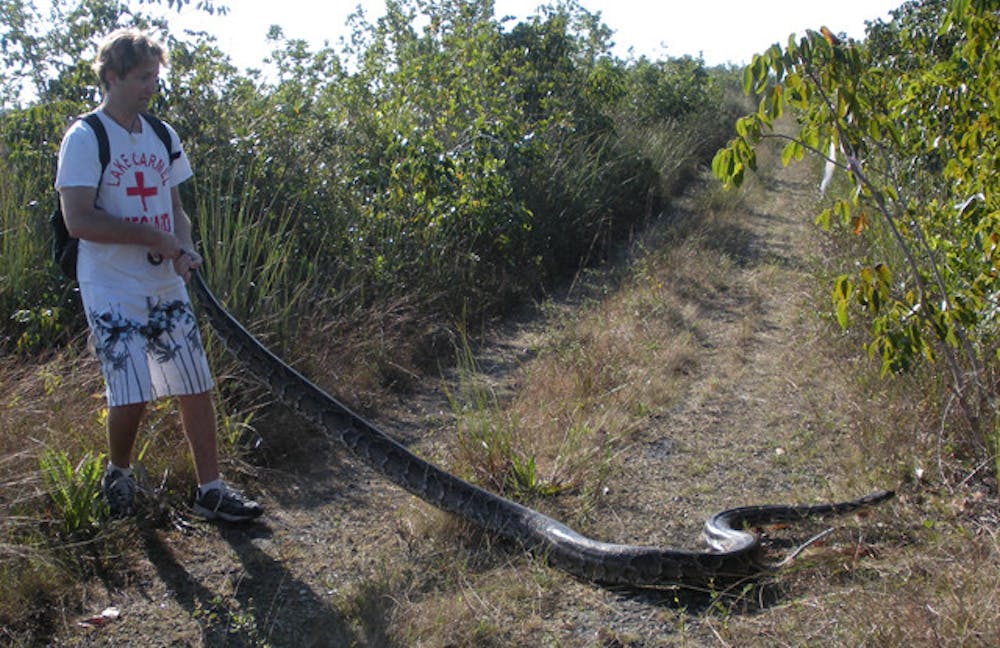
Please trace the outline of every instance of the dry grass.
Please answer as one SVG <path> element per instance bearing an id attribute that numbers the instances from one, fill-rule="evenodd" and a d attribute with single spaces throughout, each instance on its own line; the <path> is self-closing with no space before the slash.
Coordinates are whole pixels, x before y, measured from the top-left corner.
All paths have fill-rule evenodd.
<path id="1" fill-rule="evenodd" d="M 57 532 L 59 520 L 49 501 L 39 469 L 39 459 L 46 450 L 64 453 L 72 465 L 88 454 L 101 453 L 106 446 L 105 431 L 106 412 L 103 385 L 96 361 L 89 355 L 81 338 L 57 352 L 29 361 L 22 357 L 3 358 L 0 368 L 0 431 L 0 553 L 0 628 L 0 643 L 7 639 L 20 646 L 20 637 L 42 637 L 48 632 L 56 616 L 75 613 L 88 583 L 97 578 L 108 584 L 120 583 L 134 567 L 136 545 L 130 527 L 110 522 L 82 538 L 64 538 Z M 186 494 L 194 482 L 193 470 L 174 401 L 162 401 L 149 408 L 140 432 L 137 451 L 151 488 L 165 487 L 161 493 L 165 500 L 186 501 Z M 155 510 L 147 522 L 156 526 Z"/>
<path id="2" fill-rule="evenodd" d="M 869 549 L 873 554 L 828 555 L 816 565 L 821 571 L 835 576 L 821 581 L 792 574 L 786 578 L 788 589 L 782 602 L 755 615 L 731 616 L 720 636 L 731 645 L 918 646 L 994 646 L 1000 636 L 997 616 L 1000 603 L 1000 548 L 994 508 L 992 521 L 984 524 L 962 512 L 927 519 L 928 507 L 951 506 L 957 502 L 904 495 L 895 512 L 901 522 L 880 525 L 866 532 L 869 537 L 858 537 L 858 550 Z"/>
<path id="3" fill-rule="evenodd" d="M 394 491 L 349 464 L 301 457 L 330 450 L 307 444 L 292 461 L 270 456 L 260 484 L 276 497 L 312 488 L 303 498 L 269 502 L 274 520 L 260 536 L 251 530 L 186 536 L 157 528 L 170 560 L 148 556 L 160 569 L 143 580 L 143 596 L 130 598 L 132 618 L 109 641 L 141 631 L 145 614 L 178 635 L 234 645 L 338 643 L 372 646 L 692 646 L 696 645 L 991 646 L 1000 638 L 1000 516 L 995 485 L 951 419 L 939 385 L 929 373 L 884 382 L 858 350 L 859 340 L 840 333 L 824 314 L 823 261 L 792 264 L 790 245 L 813 245 L 775 225 L 780 245 L 767 244 L 747 229 L 750 207 L 795 219 L 810 213 L 809 194 L 765 177 L 739 195 L 705 190 L 633 244 L 618 263 L 579 276 L 566 300 L 544 305 L 542 322 L 500 337 L 517 370 L 506 372 L 484 347 L 448 387 L 457 394 L 464 379 L 489 396 L 462 413 L 425 412 L 415 442 L 486 483 L 495 467 L 476 473 L 474 456 L 465 456 L 454 435 L 468 416 L 507 434 L 514 455 L 534 458 L 538 483 L 555 485 L 555 495 L 527 494 L 532 504 L 596 536 L 691 544 L 706 510 L 760 495 L 812 500 L 853 493 L 874 483 L 898 487 L 897 501 L 863 519 L 837 521 L 838 533 L 812 548 L 772 582 L 711 597 L 673 592 L 624 593 L 577 581 L 508 545 Z M 3 642 L 31 644 L 31 628 L 54 624 L 38 605 L 73 618 L 98 569 L 61 562 L 37 532 L 43 511 L 35 461 L 42 446 L 58 445 L 74 456 L 103 445 L 99 378 L 82 351 L 69 348 L 64 354 L 31 363 L 7 361 L 1 368 L 0 482 Z M 345 400 L 394 416 L 386 384 L 424 391 L 412 354 L 372 353 L 379 340 L 398 344 L 401 330 L 421 330 L 403 304 L 357 326 L 337 325 L 338 351 L 313 331 L 298 365 L 322 384 L 351 384 Z M 148 421 L 150 471 L 182 489 L 188 460 L 172 410 L 166 405 Z M 123 563 L 115 585 L 125 592 L 133 569 L 138 581 L 147 557 L 135 555 L 132 530 L 111 530 L 98 551 Z M 141 601 L 160 579 L 169 590 L 194 582 L 193 603 L 185 607 L 183 594 L 162 594 L 171 615 Z M 301 425 L 282 418 L 260 433 L 274 441 Z M 770 529 L 777 543 L 789 531 Z M 809 528 L 785 543 L 809 537 Z"/>
<path id="4" fill-rule="evenodd" d="M 567 581 L 519 561 L 515 568 L 472 573 L 460 567 L 450 584 L 412 591 L 396 602 L 391 624 L 414 645 L 508 645 L 512 642 L 559 645 L 829 645 L 834 646 L 995 645 L 1000 639 L 1000 516 L 995 483 L 963 447 L 961 428 L 950 418 L 937 381 L 930 373 L 883 382 L 875 365 L 859 354 L 859 339 L 841 334 L 822 311 L 793 314 L 781 327 L 807 327 L 785 390 L 806 422 L 790 436 L 753 439 L 771 444 L 773 471 L 820 494 L 854 492 L 873 482 L 899 487 L 893 508 L 845 525 L 849 537 L 819 544 L 772 584 L 727 594 L 705 608 L 652 605 L 646 611 L 663 622 L 663 631 L 652 635 L 644 624 L 602 625 L 589 639 L 552 625 L 567 614 L 557 591 L 584 609 L 594 604 L 592 594 L 567 585 Z M 660 415 L 676 410 L 681 397 L 707 406 L 725 395 L 726 379 L 704 379 L 697 393 L 687 387 L 690 377 L 705 369 L 698 350 L 705 342 L 705 303 L 733 320 L 724 359 L 712 370 L 730 376 L 760 369 L 754 352 L 762 327 L 755 315 L 796 272 L 779 260 L 767 260 L 746 277 L 747 255 L 738 225 L 739 213 L 768 188 L 766 179 L 739 199 L 710 193 L 699 203 L 697 219 L 683 219 L 652 233 L 635 247 L 628 271 L 602 276 L 566 312 L 553 305 L 549 317 L 556 323 L 542 339 L 530 339 L 538 354 L 518 372 L 515 392 L 503 401 L 501 416 L 518 423 L 518 442 L 542 458 L 546 479 L 563 483 L 567 429 L 602 430 L 586 437 L 591 456 L 599 447 L 611 448 L 611 471 L 630 471 L 619 450 L 635 442 L 634 432 Z M 697 497 L 714 487 L 713 474 L 723 457 L 736 478 L 746 445 L 722 451 L 698 447 L 712 455 L 703 463 L 691 462 L 679 498 Z M 552 506 L 593 528 L 597 502 L 563 499 Z M 779 299 L 824 304 L 825 284 L 799 277 L 797 293 Z M 732 443 L 720 429 L 716 445 Z M 819 383 L 795 383 L 802 374 Z"/>

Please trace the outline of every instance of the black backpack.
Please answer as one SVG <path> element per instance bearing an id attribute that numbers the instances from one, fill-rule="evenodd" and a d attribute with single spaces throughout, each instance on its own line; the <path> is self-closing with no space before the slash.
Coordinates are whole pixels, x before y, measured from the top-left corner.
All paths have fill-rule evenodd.
<path id="1" fill-rule="evenodd" d="M 70 236 L 62 214 L 60 197 L 57 191 L 55 206 L 49 220 L 53 234 L 52 255 L 66 277 L 76 280 L 76 272 L 79 240 Z M 98 192 L 104 171 L 110 162 L 110 147 L 107 132 L 95 111 L 79 117 L 91 127 L 97 137 L 99 158 L 101 166 L 101 174 L 98 181 Z M 150 114 L 144 112 L 142 115 L 151 126 L 156 134 L 163 143 L 168 153 L 168 157 L 170 164 L 181 155 L 173 150 L 170 135 L 162 121 Z"/>

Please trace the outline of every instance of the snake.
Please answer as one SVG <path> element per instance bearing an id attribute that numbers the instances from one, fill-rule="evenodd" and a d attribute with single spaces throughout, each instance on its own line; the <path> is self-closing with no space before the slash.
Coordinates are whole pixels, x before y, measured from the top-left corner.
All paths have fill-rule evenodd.
<path id="1" fill-rule="evenodd" d="M 885 502 L 895 494 L 883 489 L 853 500 L 834 503 L 802 505 L 761 505 L 730 508 L 711 516 L 705 523 L 704 536 L 710 550 L 700 551 L 611 543 L 595 540 L 538 511 L 477 486 L 419 457 L 398 441 L 337 400 L 270 351 L 221 305 L 199 271 L 192 271 L 191 284 L 211 326 L 231 353 L 283 403 L 343 446 L 391 482 L 437 508 L 462 518 L 487 531 L 514 542 L 530 553 L 545 558 L 551 566 L 593 583 L 639 588 L 716 588 L 778 570 L 777 564 L 764 562 L 761 539 L 750 529 L 776 523 L 794 522 L 814 517 L 846 514 Z"/>

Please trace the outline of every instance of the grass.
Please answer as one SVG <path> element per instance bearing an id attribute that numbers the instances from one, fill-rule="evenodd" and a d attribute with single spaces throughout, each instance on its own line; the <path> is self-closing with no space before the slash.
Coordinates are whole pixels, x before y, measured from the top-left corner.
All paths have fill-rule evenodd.
<path id="1" fill-rule="evenodd" d="M 829 411 L 830 425 L 803 447 L 783 453 L 782 461 L 813 461 L 809 453 L 840 452 L 845 483 L 866 474 L 898 487 L 892 518 L 866 522 L 854 532 L 854 547 L 801 565 L 781 579 L 782 602 L 754 614 L 730 616 L 724 626 L 715 628 L 715 636 L 724 643 L 746 645 L 912 646 L 992 646 L 1000 634 L 1000 608 L 997 604 L 1000 545 L 997 530 L 1000 523 L 996 482 L 966 437 L 965 426 L 950 406 L 942 377 L 930 369 L 882 380 L 877 360 L 869 361 L 860 350 L 862 343 L 858 331 L 841 332 L 822 309 L 815 353 L 836 359 L 837 373 L 828 376 L 837 386 L 836 411 Z M 828 289 L 826 264 L 820 262 L 814 269 L 817 280 L 810 302 L 823 305 Z M 833 239 L 824 261 L 836 263 L 838 244 L 854 245 L 854 241 Z M 823 445 L 843 425 L 851 432 L 835 446 Z M 811 568 L 834 575 L 830 581 L 817 581 Z"/>
<path id="2" fill-rule="evenodd" d="M 768 448 L 776 468 L 808 483 L 818 470 L 834 472 L 848 490 L 868 480 L 900 486 L 891 516 L 877 514 L 858 523 L 840 545 L 808 554 L 766 587 L 727 593 L 700 613 L 696 608 L 670 615 L 675 635 L 650 642 L 649 636 L 610 629 L 597 633 L 615 645 L 683 645 L 719 642 L 723 645 L 911 646 L 916 645 L 989 646 L 1000 636 L 1000 519 L 995 482 L 948 406 L 937 376 L 930 370 L 886 381 L 879 377 L 879 367 L 859 354 L 859 339 L 841 333 L 825 312 L 804 315 L 817 335 L 802 352 L 837 359 L 838 372 L 824 375 L 838 394 L 812 396 L 802 405 L 819 424 L 788 440 L 775 439 Z M 631 430 L 648 415 L 669 411 L 685 388 L 669 379 L 645 392 L 648 377 L 697 372 L 699 362 L 692 350 L 701 333 L 696 312 L 678 296 L 725 296 L 739 288 L 730 278 L 740 262 L 737 256 L 717 254 L 737 243 L 726 238 L 753 188 L 742 200 L 710 192 L 697 204 L 698 220 L 679 223 L 639 249 L 626 272 L 603 277 L 598 290 L 586 294 L 565 319 L 555 318 L 554 334 L 538 345 L 538 355 L 518 374 L 516 392 L 503 400 L 487 399 L 488 409 L 519 431 L 552 480 L 561 436 L 581 420 L 610 432 L 606 449 L 629 445 Z M 547 598 L 566 584 L 537 584 L 525 594 L 525 578 L 507 580 L 510 570 L 497 570 L 478 581 L 471 578 L 436 595 L 405 599 L 393 620 L 404 636 L 436 644 L 455 626 L 469 630 L 456 645 L 499 645 L 512 641 L 588 646 L 554 630 L 543 611 Z M 759 294 L 789 271 L 779 265 L 758 274 L 745 298 L 749 313 L 763 306 Z M 694 480 L 679 496 L 700 492 L 698 482 L 707 483 L 720 458 L 714 456 L 686 467 Z M 760 326 L 747 322 L 735 327 L 734 349 L 748 348 Z M 819 264 L 809 300 L 822 305 L 826 289 Z M 753 358 L 737 354 L 730 358 L 729 372 L 746 371 Z M 504 632 L 504 619 L 521 619 L 523 632 L 513 637 Z M 568 510 L 586 510 L 589 504 L 575 500 Z M 708 391 L 699 396 L 706 404 L 719 395 Z M 611 457 L 606 466 L 622 469 Z"/>
<path id="3" fill-rule="evenodd" d="M 697 603 L 671 592 L 635 599 L 576 581 L 446 515 L 418 507 L 392 516 L 398 542 L 356 540 L 365 559 L 347 563 L 362 574 L 345 582 L 330 580 L 319 629 L 359 645 L 777 645 L 989 645 L 1000 629 L 1000 551 L 996 487 L 955 424 L 934 373 L 926 372 L 882 382 L 877 369 L 858 353 L 859 339 L 841 333 L 825 315 L 823 265 L 816 266 L 804 303 L 821 304 L 819 312 L 798 313 L 808 333 L 796 362 L 825 370 L 820 384 L 797 383 L 758 397 L 771 399 L 753 428 L 663 447 L 678 474 L 659 486 L 675 495 L 668 518 L 698 517 L 693 502 L 727 500 L 746 478 L 784 480 L 806 495 L 840 493 L 874 481 L 901 485 L 891 514 L 876 514 L 840 531 L 840 539 L 809 553 L 774 581 Z M 729 378 L 755 370 L 754 342 L 764 331 L 768 289 L 801 269 L 784 267 L 779 258 L 752 259 L 741 220 L 772 182 L 766 177 L 740 195 L 705 189 L 599 271 L 582 271 L 565 299 L 541 306 L 547 328 L 516 339 L 524 360 L 509 381 L 490 375 L 470 340 L 459 337 L 456 379 L 449 385 L 452 414 L 427 419 L 456 433 L 449 460 L 456 471 L 587 530 L 614 536 L 620 528 L 668 526 L 676 520 L 610 521 L 605 489 L 629 483 L 636 448 L 661 449 L 641 435 L 659 422 L 729 400 L 749 410 L 752 402 L 731 395 Z M 83 546 L 44 532 L 53 499 L 37 468 L 46 447 L 61 448 L 59 485 L 75 484 L 75 465 L 103 443 L 101 386 L 95 369 L 78 340 L 46 358 L 0 358 L 0 430 L 0 521 L 0 637 L 15 645 L 27 645 L 52 632 L 51 608 L 71 617 L 95 578 L 123 584 L 137 561 L 128 527 L 103 524 Z M 268 337 L 289 339 L 289 331 L 302 331 L 301 345 L 285 351 L 327 383 L 359 385 L 364 395 L 385 392 L 385 379 L 362 373 L 397 362 L 400 373 L 416 373 L 394 349 L 401 321 L 418 321 L 413 304 L 398 303 L 371 317 L 325 323 L 318 332 L 296 329 L 297 296 L 286 292 L 278 304 L 264 305 L 249 294 L 229 294 L 230 303 Z M 292 595 L 246 580 L 252 599 L 234 591 L 197 601 L 191 615 L 209 637 L 251 645 L 268 644 Z M 142 433 L 148 472 L 165 479 L 175 494 L 192 480 L 173 404 L 153 408 Z M 240 212 L 231 234 L 205 233 L 202 238 L 227 242 L 206 254 L 216 286 L 242 285 L 242 242 L 252 251 L 265 243 L 251 224 L 280 229 L 283 219 Z M 240 442 L 259 423 L 255 408 L 233 408 L 228 400 L 219 413 L 228 461 L 238 460 Z M 777 400 L 800 394 L 802 423 L 791 437 L 765 436 L 786 417 Z M 709 318 L 730 319 L 731 340 L 708 373 Z M 739 465 L 750 447 L 760 447 L 770 474 L 750 474 Z M 264 265 L 276 275 L 301 271 L 292 260 L 273 258 Z M 318 346 L 333 331 L 339 346 Z M 784 332 L 797 323 L 778 322 L 774 328 Z M 223 213 L 201 222 L 226 221 Z M 649 624 L 627 624 L 639 615 Z M 278 281 L 266 273 L 254 281 Z"/>
<path id="4" fill-rule="evenodd" d="M 0 497 L 0 582 L 6 593 L 0 608 L 0 624 L 11 637 L 41 633 L 54 621 L 48 616 L 68 603 L 37 605 L 37 601 L 73 600 L 79 586 L 97 577 L 112 581 L 124 577 L 133 565 L 116 559 L 129 535 L 128 528 L 107 522 L 102 499 L 97 496 L 104 458 L 92 451 L 105 446 L 106 410 L 99 371 L 82 336 L 69 340 L 57 306 L 21 313 L 19 338 L 9 346 L 17 354 L 0 357 L 0 394 L 6 406 L 0 411 L 0 452 L 6 475 Z M 281 339 L 292 338 L 297 319 L 289 314 L 303 291 L 308 290 L 309 257 L 290 255 L 273 242 L 287 236 L 289 216 L 251 213 L 239 204 L 232 215 L 207 202 L 200 204 L 200 240 L 215 242 L 204 251 L 210 282 L 225 286 L 250 286 L 258 290 L 224 291 L 229 305 L 257 330 L 271 331 Z M 163 523 L 156 505 L 172 506 L 187 500 L 187 492 L 195 480 L 175 401 L 165 399 L 149 406 L 140 431 L 136 457 L 143 474 L 157 482 L 145 484 L 161 499 L 142 515 L 154 527 Z M 47 271 L 23 259 L 40 257 L 36 241 L 48 241 L 47 232 L 37 231 L 41 218 L 25 218 L 26 197 L 17 193 L 18 183 L 3 182 L 0 212 L 17 222 L 5 222 L 2 241 L 5 251 L 0 277 L 21 287 L 32 278 L 48 282 Z M 220 403 L 219 446 L 229 468 L 239 461 L 242 444 L 253 437 L 252 419 L 259 404 L 250 388 Z M 205 339 L 221 378 L 237 371 L 210 337 Z M 39 354 L 34 349 L 51 347 L 54 339 L 63 342 L 60 349 Z M 4 285 L 3 298 L 18 296 Z"/>
<path id="5" fill-rule="evenodd" d="M 49 260 L 48 245 L 51 238 L 48 222 L 48 213 L 54 205 L 54 191 L 44 197 L 37 195 L 37 173 L 11 169 L 4 157 L 0 157 L 0 209 L 0 314 L 0 351 L 8 349 L 27 355 L 48 349 L 66 340 L 79 310 L 74 305 L 68 288 L 53 281 L 54 265 L 39 263 L 39 259 Z"/>
<path id="6" fill-rule="evenodd" d="M 489 488 L 515 495 L 583 494 L 584 498 L 568 508 L 586 512 L 593 504 L 585 499 L 598 493 L 614 462 L 615 449 L 630 442 L 630 433 L 674 404 L 684 372 L 694 364 L 695 341 L 686 316 L 678 308 L 660 277 L 660 269 L 637 263 L 615 293 L 601 296 L 598 277 L 589 271 L 579 277 L 574 288 L 578 296 L 572 308 L 550 314 L 557 332 L 538 349 L 536 357 L 518 373 L 518 393 L 501 400 L 477 369 L 475 359 L 467 346 L 460 350 L 458 388 L 450 397 L 459 432 L 459 466 L 466 466 L 475 480 Z"/>

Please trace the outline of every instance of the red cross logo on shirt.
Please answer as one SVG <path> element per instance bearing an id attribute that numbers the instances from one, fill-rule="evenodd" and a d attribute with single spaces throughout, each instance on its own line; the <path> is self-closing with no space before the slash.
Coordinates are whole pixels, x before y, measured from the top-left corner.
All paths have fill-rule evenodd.
<path id="1" fill-rule="evenodd" d="M 157 186 L 145 187 L 144 182 L 144 173 L 137 171 L 135 173 L 136 186 L 126 188 L 126 192 L 128 196 L 139 196 L 142 202 L 143 212 L 147 211 L 146 197 L 155 196 L 158 192 Z"/>

